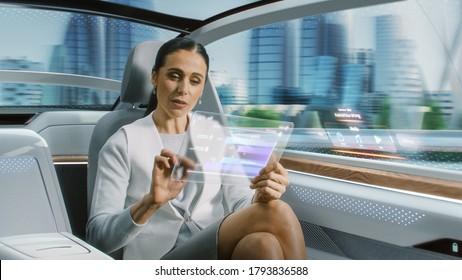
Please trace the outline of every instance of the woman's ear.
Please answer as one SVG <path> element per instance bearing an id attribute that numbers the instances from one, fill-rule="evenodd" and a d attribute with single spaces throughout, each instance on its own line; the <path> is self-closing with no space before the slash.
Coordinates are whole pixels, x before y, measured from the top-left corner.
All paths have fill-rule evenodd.
<path id="1" fill-rule="evenodd" d="M 158 87 L 157 86 L 157 72 L 153 70 L 151 76 L 151 82 L 154 88 Z"/>

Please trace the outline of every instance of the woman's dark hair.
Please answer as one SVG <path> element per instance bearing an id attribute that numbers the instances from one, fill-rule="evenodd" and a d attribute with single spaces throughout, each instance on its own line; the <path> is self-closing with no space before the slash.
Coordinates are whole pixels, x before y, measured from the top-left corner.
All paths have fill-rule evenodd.
<path id="1" fill-rule="evenodd" d="M 199 54 L 204 58 L 208 73 L 209 65 L 209 57 L 204 47 L 199 43 L 189 38 L 182 37 L 178 37 L 168 41 L 161 46 L 157 54 L 156 58 L 155 63 L 152 70 L 154 72 L 158 72 L 160 68 L 164 66 L 169 55 L 180 50 L 194 51 Z M 145 114 L 145 116 L 149 115 L 152 111 L 156 109 L 157 105 L 157 97 L 155 92 L 151 96 Z"/>

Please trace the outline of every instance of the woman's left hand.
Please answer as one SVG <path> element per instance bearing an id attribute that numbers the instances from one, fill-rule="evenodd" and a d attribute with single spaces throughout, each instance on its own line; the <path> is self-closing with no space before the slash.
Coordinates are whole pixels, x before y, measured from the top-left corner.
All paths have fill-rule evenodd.
<path id="1" fill-rule="evenodd" d="M 255 177 L 251 180 L 252 183 L 251 188 L 256 190 L 253 200 L 253 202 L 266 203 L 272 200 L 276 200 L 281 198 L 289 184 L 288 173 L 286 169 L 278 162 L 271 162 L 259 172 L 259 175 Z"/>

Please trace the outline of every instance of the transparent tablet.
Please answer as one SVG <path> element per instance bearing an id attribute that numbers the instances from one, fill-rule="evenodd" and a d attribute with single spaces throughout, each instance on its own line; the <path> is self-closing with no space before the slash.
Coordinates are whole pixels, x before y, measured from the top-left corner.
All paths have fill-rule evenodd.
<path id="1" fill-rule="evenodd" d="M 283 153 L 293 129 L 293 123 L 288 122 L 246 117 L 198 111 L 192 113 L 187 133 L 183 141 L 178 157 L 188 157 L 196 163 L 195 169 L 189 171 L 188 181 L 196 182 L 221 183 L 240 178 L 254 178 L 269 161 L 278 161 Z M 176 180 L 181 179 L 183 171 L 181 166 L 175 165 L 171 177 Z"/>

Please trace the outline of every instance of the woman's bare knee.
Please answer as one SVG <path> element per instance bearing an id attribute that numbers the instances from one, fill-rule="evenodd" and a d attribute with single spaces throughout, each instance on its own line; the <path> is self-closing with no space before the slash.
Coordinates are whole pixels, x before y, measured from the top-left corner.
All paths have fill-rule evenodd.
<path id="1" fill-rule="evenodd" d="M 255 203 L 228 216 L 223 222 L 219 230 L 218 243 L 218 250 L 219 258 L 224 259 L 228 259 L 234 257 L 233 253 L 244 252 L 248 252 L 248 249 L 240 247 L 246 243 L 239 244 L 241 240 L 247 240 L 245 238 L 255 233 L 266 233 L 272 235 L 277 241 L 283 253 L 284 258 L 293 259 L 301 259 L 306 258 L 305 244 L 300 224 L 295 214 L 289 205 L 284 202 L 279 200 L 275 200 L 267 203 Z M 239 258 L 249 258 L 244 256 Z M 266 247 L 265 249 L 275 247 Z M 254 257 L 258 259 L 262 257 Z M 265 254 L 266 256 L 271 254 Z"/>
<path id="2" fill-rule="evenodd" d="M 284 224 L 289 224 L 289 226 L 298 226 L 299 222 L 291 207 L 286 203 L 280 200 L 275 200 L 268 203 L 258 205 L 258 211 L 262 211 L 262 214 L 257 216 L 261 222 L 267 222 L 269 226 L 276 226 Z"/>
<path id="3" fill-rule="evenodd" d="M 305 243 L 299 220 L 289 205 L 282 201 L 278 200 L 262 205 L 265 209 L 262 209 L 265 213 L 260 221 L 260 223 L 264 224 L 265 231 L 272 233 L 277 238 L 284 253 L 284 257 L 288 259 L 306 259 Z"/>
<path id="4" fill-rule="evenodd" d="M 277 238 L 273 235 L 269 233 L 265 232 L 256 232 L 245 236 L 239 241 L 234 250 L 231 257 L 233 259 L 239 260 L 240 259 L 253 259 L 257 260 L 274 259 L 284 259 L 284 254 L 280 244 Z"/>

